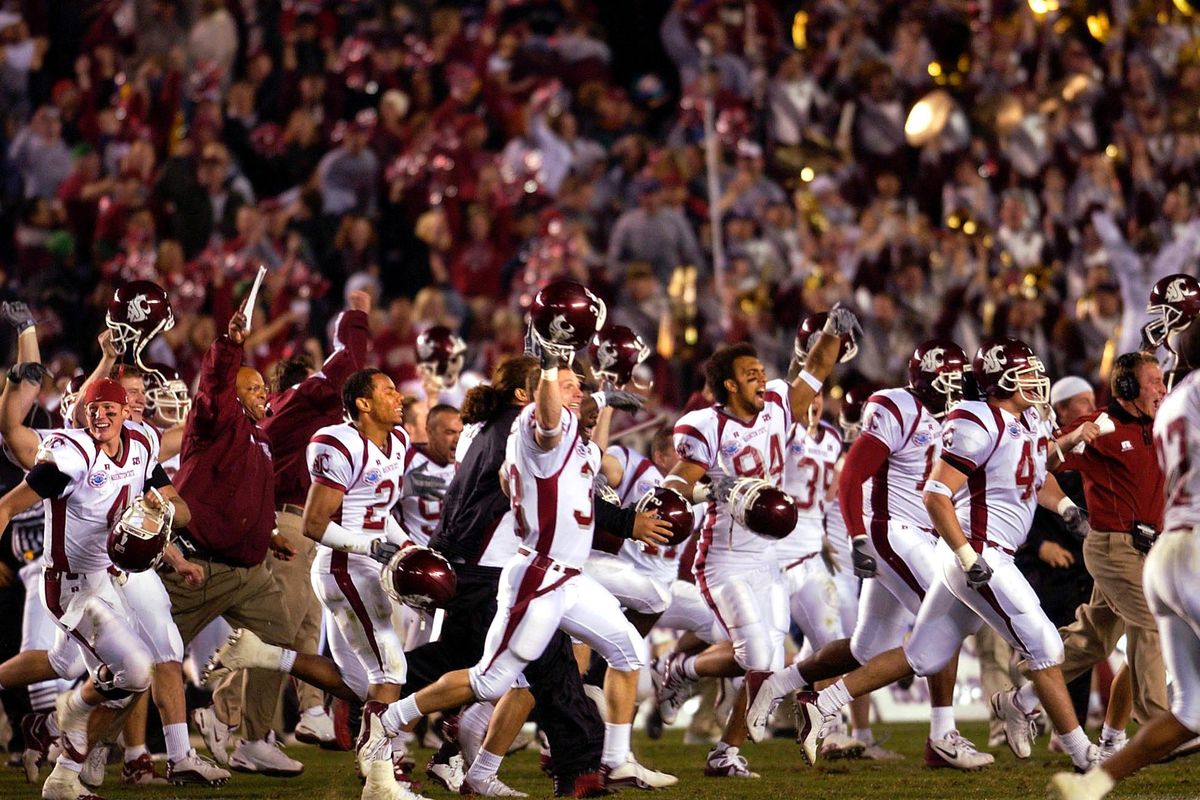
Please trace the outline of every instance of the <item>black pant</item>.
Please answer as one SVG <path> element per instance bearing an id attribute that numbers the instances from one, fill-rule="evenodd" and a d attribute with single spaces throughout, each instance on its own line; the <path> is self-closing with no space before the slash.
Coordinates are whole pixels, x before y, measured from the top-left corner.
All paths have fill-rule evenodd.
<path id="1" fill-rule="evenodd" d="M 569 786 L 575 776 L 599 769 L 605 728 L 595 705 L 586 698 L 569 637 L 558 630 L 541 656 L 527 666 L 524 673 L 536 703 L 535 713 L 552 749 L 554 773 L 558 784 Z M 457 566 L 457 595 L 447 606 L 440 638 L 407 653 L 407 678 L 402 693 L 410 694 L 434 682 L 445 673 L 474 666 L 482 656 L 486 635 L 497 610 L 497 598 L 500 569 Z"/>

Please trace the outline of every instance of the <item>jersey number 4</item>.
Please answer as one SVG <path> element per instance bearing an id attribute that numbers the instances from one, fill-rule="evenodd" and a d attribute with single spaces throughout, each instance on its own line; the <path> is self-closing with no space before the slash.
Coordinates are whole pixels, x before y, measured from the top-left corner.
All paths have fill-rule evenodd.
<path id="1" fill-rule="evenodd" d="M 735 473 L 740 477 L 754 477 L 762 479 L 779 476 L 783 469 L 783 458 L 781 446 L 777 437 L 771 436 L 769 445 L 770 473 L 769 477 L 764 471 L 764 465 L 762 457 L 758 449 L 748 445 L 744 447 L 733 456 L 731 460 Z"/>

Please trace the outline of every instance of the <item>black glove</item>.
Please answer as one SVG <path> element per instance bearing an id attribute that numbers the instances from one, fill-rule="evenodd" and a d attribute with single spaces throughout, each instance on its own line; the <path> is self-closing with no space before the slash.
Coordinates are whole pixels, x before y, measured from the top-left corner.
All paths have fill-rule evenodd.
<path id="1" fill-rule="evenodd" d="M 859 578 L 866 579 L 875 577 L 877 573 L 877 566 L 875 558 L 866 550 L 867 541 L 865 536 L 852 537 L 852 563 L 855 576 Z"/>
<path id="2" fill-rule="evenodd" d="M 26 303 L 21 301 L 9 301 L 0 303 L 0 315 L 20 333 L 36 324 L 31 311 Z"/>
<path id="3" fill-rule="evenodd" d="M 642 409 L 645 403 L 645 398 L 635 393 L 621 390 L 609 389 L 604 391 L 592 393 L 594 398 L 599 395 L 604 397 L 603 405 L 631 413 L 636 413 Z"/>
<path id="4" fill-rule="evenodd" d="M 1079 541 L 1083 541 L 1090 531 L 1090 527 L 1088 515 L 1086 510 L 1077 506 L 1071 506 L 1066 509 L 1062 515 L 1063 522 L 1070 533 Z"/>
<path id="5" fill-rule="evenodd" d="M 443 478 L 429 474 L 425 471 L 428 465 L 424 464 L 408 472 L 404 478 L 404 496 L 416 496 L 434 500 L 440 500 L 444 498 L 447 488 L 447 483 Z"/>
<path id="6" fill-rule="evenodd" d="M 389 563 L 391 559 L 401 548 L 400 546 L 388 541 L 385 539 L 377 539 L 372 541 L 371 548 L 370 557 L 380 563 L 385 565 Z"/>
<path id="7" fill-rule="evenodd" d="M 981 555 L 966 573 L 966 581 L 969 587 L 975 590 L 980 590 L 988 584 L 993 572 Z"/>
<path id="8" fill-rule="evenodd" d="M 533 329 L 532 320 L 527 325 L 525 340 L 525 352 L 539 359 L 541 369 L 545 370 L 559 367 L 570 364 L 574 356 L 574 352 L 570 347 L 562 345 L 550 345 L 540 339 Z"/>
<path id="9" fill-rule="evenodd" d="M 856 338 L 862 336 L 862 330 L 856 315 L 847 307 L 838 303 L 828 313 L 826 328 L 831 330 L 836 336 L 850 334 Z"/>
<path id="10" fill-rule="evenodd" d="M 607 480 L 603 474 L 599 473 L 594 477 L 593 486 L 594 495 L 616 506 L 620 506 L 620 499 L 615 490 L 608 484 Z"/>
<path id="11" fill-rule="evenodd" d="M 721 476 L 712 481 L 712 497 L 723 504 L 727 502 L 734 486 L 739 479 L 725 476 Z"/>
<path id="12" fill-rule="evenodd" d="M 27 381 L 36 385 L 40 385 L 47 371 L 45 367 L 41 364 L 36 362 L 22 362 L 11 367 L 7 375 L 9 381 L 16 383 L 23 381 Z"/>

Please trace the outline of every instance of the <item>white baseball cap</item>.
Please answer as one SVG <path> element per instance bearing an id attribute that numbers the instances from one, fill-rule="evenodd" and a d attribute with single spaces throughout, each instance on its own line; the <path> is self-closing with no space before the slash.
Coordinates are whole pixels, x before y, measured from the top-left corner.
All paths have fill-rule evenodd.
<path id="1" fill-rule="evenodd" d="M 1056 405 L 1085 392 L 1094 392 L 1093 388 L 1088 381 L 1081 377 L 1075 376 L 1069 376 L 1059 380 L 1052 385 L 1050 392 L 1050 405 Z"/>

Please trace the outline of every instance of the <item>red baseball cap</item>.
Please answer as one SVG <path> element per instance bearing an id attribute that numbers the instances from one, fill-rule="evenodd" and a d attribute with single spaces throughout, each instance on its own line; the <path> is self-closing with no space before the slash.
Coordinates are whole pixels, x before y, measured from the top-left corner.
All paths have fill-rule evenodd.
<path id="1" fill-rule="evenodd" d="M 105 377 L 92 383 L 88 386 L 83 398 L 83 402 L 85 407 L 93 403 L 102 402 L 111 402 L 120 405 L 128 405 L 126 390 L 116 381 Z"/>

